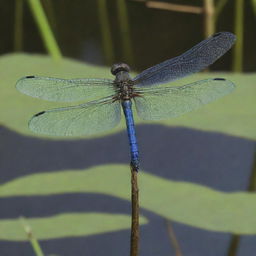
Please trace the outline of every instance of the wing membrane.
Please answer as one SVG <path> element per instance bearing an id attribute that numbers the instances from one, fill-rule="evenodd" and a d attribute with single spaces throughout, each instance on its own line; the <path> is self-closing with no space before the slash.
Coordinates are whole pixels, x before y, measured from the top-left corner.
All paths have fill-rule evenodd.
<path id="1" fill-rule="evenodd" d="M 136 109 L 140 118 L 147 120 L 158 120 L 167 118 L 176 117 L 196 109 L 203 105 L 215 100 L 223 96 L 232 92 L 235 86 L 232 82 L 224 79 L 216 78 L 214 79 L 209 79 L 198 81 L 193 83 L 178 87 L 147 88 L 137 88 L 137 92 L 141 93 L 143 97 L 136 97 L 134 98 L 136 106 Z"/>
<path id="2" fill-rule="evenodd" d="M 232 33 L 226 32 L 221 32 L 212 36 L 196 45 L 192 48 L 183 54 L 179 56 L 165 61 L 159 64 L 149 68 L 145 70 L 134 78 L 134 82 L 139 86 L 151 86 L 157 84 L 166 83 L 186 76 L 199 71 L 207 67 L 213 63 L 230 49 L 234 43 L 236 38 Z"/>
<path id="3" fill-rule="evenodd" d="M 108 97 L 103 99 L 76 106 L 61 108 L 54 109 L 41 112 L 33 116 L 29 123 L 29 127 L 33 132 L 50 135 L 64 136 L 68 136 L 89 135 L 99 133 L 112 128 L 116 126 L 120 121 L 121 116 L 120 105 L 119 101 L 113 102 L 112 97 Z"/>
<path id="4" fill-rule="evenodd" d="M 44 77 L 29 76 L 21 78 L 17 83 L 16 87 L 19 91 L 30 96 L 50 101 L 67 102 L 83 100 L 91 100 L 97 98 L 102 98 L 114 94 L 113 84 L 112 80 L 106 79 L 60 79 L 56 78 Z"/>

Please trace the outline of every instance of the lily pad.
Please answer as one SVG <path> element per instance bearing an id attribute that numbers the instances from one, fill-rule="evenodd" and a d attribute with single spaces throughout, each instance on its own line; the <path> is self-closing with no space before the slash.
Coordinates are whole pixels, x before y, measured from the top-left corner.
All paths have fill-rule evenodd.
<path id="1" fill-rule="evenodd" d="M 93 212 L 89 213 L 79 213 L 61 214 L 45 218 L 26 218 L 25 222 L 31 229 L 33 234 L 37 239 L 41 240 L 57 238 L 72 237 L 96 235 L 108 232 L 113 232 L 122 230 L 126 229 L 130 229 L 130 216 L 121 214 L 104 214 L 102 213 Z M 0 239 L 3 240 L 24 241 L 28 240 L 27 235 L 20 219 L 5 219 L 0 221 Z M 140 220 L 141 224 L 147 224 L 147 219 L 141 216 Z"/>
<path id="2" fill-rule="evenodd" d="M 0 59 L 0 102 L 1 106 L 0 117 L 1 124 L 15 131 L 25 135 L 36 136 L 41 136 L 33 133 L 28 130 L 27 124 L 32 115 L 43 110 L 61 106 L 68 105 L 44 101 L 23 95 L 15 89 L 16 81 L 20 78 L 29 75 L 47 76 L 65 78 L 114 78 L 110 73 L 110 68 L 91 65 L 65 58 L 61 61 L 57 62 L 47 56 L 41 55 L 15 54 L 4 55 Z M 252 139 L 256 139 L 256 113 L 255 102 L 256 88 L 255 84 L 256 80 L 256 74 L 206 73 L 201 73 L 190 77 L 167 85 L 179 85 L 210 77 L 224 77 L 232 81 L 236 84 L 236 90 L 231 94 L 222 98 L 195 111 L 179 117 L 153 123 L 169 126 L 181 126 L 208 131 L 222 132 L 231 135 Z M 118 127 L 103 134 L 95 135 L 94 137 L 102 136 L 125 129 L 125 123 L 123 120 Z M 135 113 L 136 124 L 145 123 L 145 122 L 137 118 Z M 50 137 L 54 139 L 58 139 L 58 137 Z M 65 138 L 70 139 L 70 137 Z"/>
<path id="3" fill-rule="evenodd" d="M 238 192 L 227 193 L 208 188 L 204 186 L 186 182 L 180 182 L 167 180 L 141 171 L 138 175 L 140 188 L 140 203 L 141 207 L 171 220 L 196 227 L 209 230 L 223 232 L 229 232 L 239 234 L 256 234 L 256 193 Z M 0 197 L 46 195 L 68 193 L 100 193 L 130 201 L 130 177 L 129 166 L 121 165 L 106 165 L 80 171 L 70 170 L 53 173 L 34 174 L 14 180 L 0 186 Z"/>

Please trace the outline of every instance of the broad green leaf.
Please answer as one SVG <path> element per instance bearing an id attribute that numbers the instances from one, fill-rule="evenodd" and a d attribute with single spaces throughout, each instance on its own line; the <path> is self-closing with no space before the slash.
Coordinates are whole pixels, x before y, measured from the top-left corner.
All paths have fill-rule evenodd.
<path id="1" fill-rule="evenodd" d="M 239 192 L 227 193 L 208 188 L 204 186 L 185 182 L 170 181 L 144 172 L 139 172 L 140 198 L 140 204 L 142 208 L 149 210 L 171 220 L 208 230 L 223 232 L 230 232 L 240 234 L 256 234 L 256 193 Z M 0 197 L 22 196 L 45 195 L 82 192 L 95 193 L 100 193 L 109 195 L 130 201 L 130 171 L 128 166 L 122 165 L 105 165 L 81 171 L 70 170 L 54 173 L 35 174 L 20 178 L 0 186 Z"/>
<path id="2" fill-rule="evenodd" d="M 54 62 L 50 57 L 39 55 L 11 54 L 0 57 L 0 91 L 1 89 L 0 100 L 1 109 L 0 114 L 0 120 L 1 124 L 15 131 L 26 135 L 37 136 L 42 136 L 34 134 L 28 130 L 27 124 L 32 115 L 43 110 L 50 109 L 55 107 L 66 106 L 67 104 L 49 102 L 33 98 L 22 94 L 15 89 L 15 84 L 18 79 L 27 75 L 49 76 L 63 78 L 114 78 L 110 73 L 110 68 L 106 68 L 85 64 L 74 60 L 66 59 L 60 62 Z M 251 139 L 256 139 L 256 109 L 255 104 L 256 86 L 256 74 L 239 74 L 201 73 L 188 78 L 168 84 L 166 86 L 184 84 L 198 80 L 214 77 L 224 77 L 230 80 L 236 84 L 236 88 L 233 93 L 203 107 L 195 111 L 177 118 L 174 118 L 163 121 L 153 122 L 169 126 L 180 126 L 189 127 L 202 130 L 220 132 Z M 125 124 L 123 120 L 120 126 L 106 133 L 110 134 L 125 129 Z M 146 123 L 141 120 L 135 114 L 136 124 Z M 102 136 L 106 134 L 97 134 L 96 136 Z M 56 140 L 59 137 L 51 137 Z"/>
<path id="3" fill-rule="evenodd" d="M 113 232 L 130 228 L 130 216 L 126 215 L 118 214 L 107 214 L 93 212 L 91 213 L 79 213 L 61 214 L 53 216 L 46 218 L 26 218 L 26 222 L 32 229 L 33 235 L 39 240 L 77 236 L 84 236 L 95 235 L 108 232 Z M 28 240 L 27 236 L 23 227 L 20 219 L 0 219 L 0 240 L 7 240 L 24 241 Z M 142 217 L 141 216 L 140 221 L 141 224 L 146 224 L 147 222 L 146 218 Z"/>

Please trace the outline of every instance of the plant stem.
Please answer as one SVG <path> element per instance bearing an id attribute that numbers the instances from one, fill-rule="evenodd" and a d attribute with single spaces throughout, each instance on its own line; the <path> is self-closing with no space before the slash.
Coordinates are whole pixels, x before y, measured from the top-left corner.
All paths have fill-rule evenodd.
<path id="1" fill-rule="evenodd" d="M 117 5 L 118 21 L 120 29 L 121 39 L 122 43 L 122 47 L 124 55 L 124 59 L 129 65 L 133 65 L 134 64 L 132 46 L 130 32 L 129 25 L 129 21 L 128 17 L 126 1 L 124 0 L 119 0 L 115 2 L 118 4 Z"/>
<path id="2" fill-rule="evenodd" d="M 200 14 L 203 12 L 203 8 L 195 6 L 186 5 L 174 4 L 165 2 L 155 1 L 145 1 L 143 0 L 139 2 L 145 2 L 145 4 L 148 8 L 152 8 L 165 10 L 177 12 L 181 12 L 195 14 Z M 138 0 L 132 0 L 135 1 L 140 1 Z"/>
<path id="3" fill-rule="evenodd" d="M 214 15 L 214 4 L 213 0 L 204 0 L 204 33 L 206 39 L 208 37 L 215 33 Z"/>
<path id="4" fill-rule="evenodd" d="M 35 19 L 44 42 L 46 48 L 49 54 L 56 60 L 58 60 L 62 58 L 61 52 L 56 41 L 45 14 L 42 6 L 40 0 L 28 0 L 29 5 L 32 13 Z"/>
<path id="5" fill-rule="evenodd" d="M 136 168 L 131 164 L 130 166 L 131 168 L 131 191 L 132 211 L 132 216 L 131 231 L 130 250 L 130 256 L 138 256 L 139 248 L 139 192 L 137 179 L 137 175 L 138 173 Z"/>
<path id="6" fill-rule="evenodd" d="M 29 240 L 34 251 L 36 255 L 37 256 L 44 256 L 44 254 L 41 248 L 39 243 L 33 234 L 32 231 L 31 227 L 29 226 L 24 217 L 21 217 L 20 219 L 26 233 Z"/>
<path id="7" fill-rule="evenodd" d="M 219 17 L 221 13 L 228 1 L 229 0 L 219 0 L 216 5 L 214 17 L 215 23 L 216 24 Z"/>
<path id="8" fill-rule="evenodd" d="M 22 50 L 23 42 L 23 0 L 16 0 L 15 3 L 15 12 L 14 29 L 14 50 L 16 51 L 20 51 Z"/>
<path id="9" fill-rule="evenodd" d="M 57 24 L 56 17 L 53 4 L 52 1 L 53 0 L 43 0 L 42 2 L 43 10 L 44 8 L 46 15 L 47 13 L 47 16 L 50 26 L 52 30 L 55 35 L 55 37 L 57 37 L 56 32 L 57 34 Z"/>
<path id="10" fill-rule="evenodd" d="M 230 241 L 228 252 L 227 256 L 236 256 L 237 254 L 238 249 L 240 241 L 240 235 L 237 235 L 233 234 Z"/>
<path id="11" fill-rule="evenodd" d="M 254 156 L 253 160 L 252 169 L 249 182 L 248 189 L 246 189 L 250 192 L 255 192 L 256 190 L 256 148 L 255 146 L 254 152 Z M 231 238 L 230 244 L 227 256 L 236 256 L 238 251 L 241 236 L 239 235 L 233 234 Z"/>
<path id="12" fill-rule="evenodd" d="M 181 248 L 177 239 L 173 228 L 172 225 L 171 221 L 167 219 L 165 219 L 167 227 L 168 234 L 172 245 L 175 251 L 175 255 L 177 256 L 181 256 L 183 255 L 181 249 Z"/>
<path id="13" fill-rule="evenodd" d="M 103 48 L 104 54 L 106 61 L 107 64 L 113 64 L 114 59 L 113 42 L 112 42 L 110 26 L 107 9 L 107 4 L 106 0 L 98 0 L 98 16 L 100 25 L 102 41 L 103 43 Z"/>
<path id="14" fill-rule="evenodd" d="M 251 192 L 256 191 L 256 146 L 254 150 L 254 155 L 252 167 L 252 170 L 249 183 L 248 190 L 249 191 Z"/>
<path id="15" fill-rule="evenodd" d="M 255 16 L 254 19 L 256 16 L 256 1 L 255 0 L 251 0 L 251 3 L 253 8 L 254 16 Z"/>
<path id="16" fill-rule="evenodd" d="M 234 52 L 233 71 L 236 72 L 242 72 L 243 56 L 243 33 L 244 13 L 244 0 L 236 0 L 235 5 L 235 34 L 237 37 L 237 41 L 235 45 L 234 46 Z"/>

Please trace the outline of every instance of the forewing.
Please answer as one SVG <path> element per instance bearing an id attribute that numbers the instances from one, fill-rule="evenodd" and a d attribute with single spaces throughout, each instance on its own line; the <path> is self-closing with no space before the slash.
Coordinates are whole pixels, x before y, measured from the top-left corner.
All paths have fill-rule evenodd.
<path id="1" fill-rule="evenodd" d="M 33 116 L 29 123 L 29 127 L 33 132 L 42 134 L 60 136 L 70 136 L 89 135 L 99 133 L 115 127 L 120 121 L 121 116 L 120 105 L 119 101 L 113 102 L 112 97 L 108 97 L 103 99 L 72 107 L 60 108 L 44 111 L 41 112 Z"/>
<path id="2" fill-rule="evenodd" d="M 19 91 L 30 96 L 50 101 L 67 102 L 83 100 L 90 100 L 105 97 L 113 94 L 114 92 L 113 81 L 108 79 L 63 79 L 46 77 L 29 76 L 21 78 L 17 83 L 16 87 Z"/>
<path id="3" fill-rule="evenodd" d="M 198 81 L 193 83 L 178 87 L 147 88 L 138 88 L 137 91 L 142 94 L 142 97 L 136 97 L 134 98 L 136 106 L 136 109 L 140 118 L 147 120 L 157 120 L 180 116 L 181 115 L 196 109 L 203 105 L 213 101 L 223 96 L 228 94 L 234 90 L 234 84 L 230 81 L 224 79 L 217 78 L 213 79 L 209 79 Z"/>
<path id="4" fill-rule="evenodd" d="M 234 43 L 236 38 L 232 33 L 226 32 L 221 32 L 216 34 L 201 42 L 183 54 L 179 56 L 165 61 L 159 64 L 149 68 L 145 70 L 134 78 L 134 82 L 139 86 L 151 86 L 157 84 L 165 83 L 179 79 L 186 76 L 204 69 L 213 63 L 230 49 Z"/>

